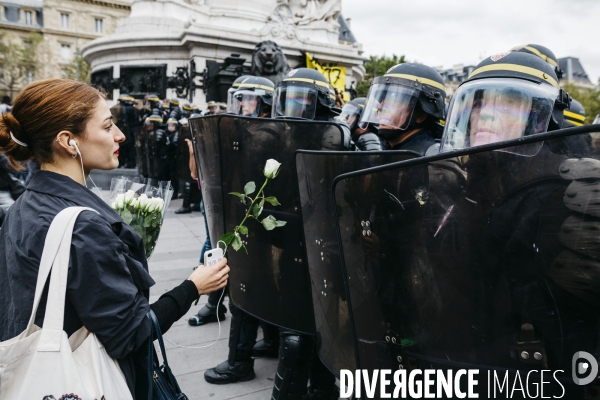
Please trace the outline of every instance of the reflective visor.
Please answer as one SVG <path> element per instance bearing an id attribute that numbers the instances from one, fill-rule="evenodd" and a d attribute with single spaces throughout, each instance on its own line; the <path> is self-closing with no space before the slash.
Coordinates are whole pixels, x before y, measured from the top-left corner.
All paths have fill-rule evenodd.
<path id="1" fill-rule="evenodd" d="M 343 107 L 341 113 L 337 118 L 341 120 L 346 121 L 351 130 L 353 129 L 362 110 L 362 107 L 350 103 L 346 103 Z"/>
<path id="2" fill-rule="evenodd" d="M 442 142 L 442 147 L 448 145 L 455 149 L 471 147 L 509 140 L 540 133 L 546 132 L 552 113 L 555 101 L 558 95 L 558 89 L 546 84 L 539 84 L 519 79 L 504 79 L 499 78 L 475 80 L 459 87 L 454 95 L 450 107 Z"/>
<path id="3" fill-rule="evenodd" d="M 246 116 L 251 116 L 255 117 L 259 115 L 260 107 L 261 103 L 260 96 L 265 94 L 264 90 L 249 91 L 247 90 L 240 90 L 236 91 L 233 97 L 238 101 L 239 107 L 235 114 Z"/>
<path id="4" fill-rule="evenodd" d="M 360 129 L 366 129 L 369 123 L 376 124 L 387 129 L 398 129 L 403 130 L 407 128 L 409 124 L 418 99 L 418 92 L 416 89 L 404 86 L 397 83 L 382 82 L 373 84 L 369 91 L 366 104 L 359 125 Z"/>
<path id="5" fill-rule="evenodd" d="M 239 100 L 235 98 L 234 94 L 238 89 L 233 87 L 229 89 L 228 88 L 227 99 L 227 108 L 226 112 L 232 114 L 236 114 L 238 113 L 240 104 L 239 105 Z"/>
<path id="6" fill-rule="evenodd" d="M 315 118 L 318 95 L 316 89 L 298 86 L 291 86 L 285 87 L 283 86 L 276 89 L 274 102 L 275 102 L 272 112 L 273 118 L 282 117 L 289 117 L 307 119 L 311 120 Z"/>

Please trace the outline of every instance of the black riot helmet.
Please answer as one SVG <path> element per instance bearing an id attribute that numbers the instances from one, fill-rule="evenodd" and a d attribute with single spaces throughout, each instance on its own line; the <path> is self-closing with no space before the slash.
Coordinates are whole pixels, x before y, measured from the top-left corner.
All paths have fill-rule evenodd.
<path id="1" fill-rule="evenodd" d="M 147 97 L 148 102 L 150 103 L 150 107 L 151 109 L 160 108 L 160 98 L 155 94 L 149 94 Z"/>
<path id="2" fill-rule="evenodd" d="M 467 79 L 459 87 L 454 94 L 451 102 L 442 140 L 442 149 L 470 147 L 513 139 L 557 129 L 562 126 L 563 110 L 568 107 L 570 98 L 567 93 L 560 89 L 554 68 L 538 56 L 521 52 L 510 52 L 500 54 L 487 58 L 478 64 Z"/>
<path id="3" fill-rule="evenodd" d="M 174 98 L 170 98 L 169 101 L 171 108 L 178 107 L 180 103 L 178 99 Z"/>
<path id="4" fill-rule="evenodd" d="M 558 60 L 554 54 L 551 50 L 544 46 L 533 44 L 528 44 L 526 45 L 517 46 L 511 49 L 511 51 L 523 52 L 535 55 L 539 57 L 553 67 L 559 82 L 562 78 L 565 73 L 560 69 L 559 65 Z"/>
<path id="5" fill-rule="evenodd" d="M 374 79 L 368 93 L 365 108 L 359 123 L 360 129 L 367 129 L 370 124 L 379 125 L 379 134 L 388 139 L 399 135 L 404 131 L 410 128 L 418 128 L 428 120 L 435 125 L 445 118 L 445 103 L 446 91 L 443 78 L 437 71 L 430 67 L 415 63 L 403 63 L 392 67 L 382 76 Z M 428 116 L 424 122 L 417 122 L 421 113 L 414 111 L 418 109 Z"/>
<path id="6" fill-rule="evenodd" d="M 322 74 L 314 69 L 304 68 L 299 68 L 290 71 L 276 87 L 272 111 L 273 118 L 295 118 L 312 120 L 316 118 L 325 116 L 329 114 L 335 105 L 335 93 L 333 89 Z"/>
<path id="7" fill-rule="evenodd" d="M 357 127 L 365 107 L 366 101 L 366 97 L 359 97 L 345 103 L 342 108 L 341 113 L 337 118 L 339 120 L 345 121 L 352 132 Z"/>
<path id="8" fill-rule="evenodd" d="M 586 116 L 585 110 L 582 104 L 575 99 L 571 99 L 570 107 L 563 111 L 563 115 L 564 119 L 563 126 L 564 128 L 571 127 L 580 126 L 584 125 L 585 120 Z"/>
<path id="9" fill-rule="evenodd" d="M 118 98 L 118 101 L 123 104 L 130 105 L 135 102 L 135 99 L 131 96 L 128 94 L 120 94 Z"/>
<path id="10" fill-rule="evenodd" d="M 237 114 L 239 108 L 239 104 L 236 99 L 234 99 L 233 95 L 238 89 L 241 83 L 245 80 L 254 76 L 250 75 L 242 75 L 235 80 L 232 85 L 228 90 L 227 97 L 227 108 L 226 113 L 233 114 Z"/>
<path id="11" fill-rule="evenodd" d="M 155 113 L 145 119 L 145 123 L 146 129 L 151 130 L 156 130 L 160 128 L 162 124 L 163 119 L 159 114 Z"/>
<path id="12" fill-rule="evenodd" d="M 181 106 L 182 112 L 182 116 L 186 118 L 190 117 L 189 116 L 192 112 L 193 111 L 192 107 L 189 103 L 185 103 Z"/>
<path id="13" fill-rule="evenodd" d="M 239 105 L 236 114 L 240 115 L 256 117 L 263 116 L 266 112 L 270 117 L 275 85 L 268 78 L 252 76 L 245 79 L 234 93 L 233 97 Z"/>

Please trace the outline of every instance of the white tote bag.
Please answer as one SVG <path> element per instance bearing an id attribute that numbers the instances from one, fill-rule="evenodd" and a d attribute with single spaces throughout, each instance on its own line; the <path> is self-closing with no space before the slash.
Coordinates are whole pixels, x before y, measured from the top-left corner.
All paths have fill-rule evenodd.
<path id="1" fill-rule="evenodd" d="M 24 399 L 31 400 L 58 399 L 65 395 L 84 400 L 100 400 L 133 399 L 124 376 L 116 360 L 110 357 L 95 335 L 82 327 L 69 338 L 63 330 L 63 323 L 71 240 L 74 224 L 79 214 L 84 210 L 97 212 L 91 208 L 71 207 L 60 212 L 53 221 L 48 231 L 40 264 L 32 312 L 27 328 L 19 336 L 4 342 L 0 342 L 0 399 Z M 44 320 L 41 329 L 34 325 L 35 316 L 50 269 L 52 271 Z"/>

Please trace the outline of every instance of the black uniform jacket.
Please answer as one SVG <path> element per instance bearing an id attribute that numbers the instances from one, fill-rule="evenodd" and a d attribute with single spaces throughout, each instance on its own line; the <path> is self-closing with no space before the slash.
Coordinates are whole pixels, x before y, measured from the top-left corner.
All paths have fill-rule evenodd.
<path id="1" fill-rule="evenodd" d="M 148 272 L 147 262 L 141 238 L 98 196 L 69 177 L 47 171 L 38 171 L 29 184 L 26 191 L 9 210 L 0 232 L 0 340 L 5 341 L 21 333 L 25 328 L 31 314 L 39 265 L 47 232 L 54 217 L 62 210 L 71 206 L 83 206 L 95 209 L 99 214 L 87 210 L 80 214 L 73 230 L 64 319 L 64 329 L 69 336 L 83 325 L 91 332 L 95 333 L 109 354 L 118 360 L 132 394 L 135 385 L 134 353 L 151 335 L 151 326 L 146 314 L 149 309 L 149 289 L 154 283 Z M 48 283 L 39 307 L 35 325 L 42 326 L 46 303 Z"/>

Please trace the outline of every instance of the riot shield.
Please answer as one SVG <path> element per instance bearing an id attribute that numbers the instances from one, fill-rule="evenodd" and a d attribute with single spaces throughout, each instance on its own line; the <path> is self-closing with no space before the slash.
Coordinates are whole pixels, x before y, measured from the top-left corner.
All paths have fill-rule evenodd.
<path id="1" fill-rule="evenodd" d="M 189 119 L 189 124 L 192 138 L 194 145 L 194 155 L 196 162 L 200 184 L 211 242 L 216 248 L 216 241 L 225 233 L 224 228 L 222 207 L 221 174 L 219 140 L 219 115 Z"/>
<path id="2" fill-rule="evenodd" d="M 341 174 L 419 157 L 418 153 L 405 151 L 365 152 L 338 152 L 301 150 L 296 153 L 296 169 L 299 191 L 307 259 L 311 283 L 313 307 L 319 346 L 318 350 L 320 359 L 337 376 L 341 369 L 357 370 L 355 340 L 346 298 L 340 258 L 340 248 L 338 243 L 332 191 L 333 179 Z"/>
<path id="3" fill-rule="evenodd" d="M 576 353 L 585 351 L 599 360 L 600 292 L 600 256 L 597 245 L 600 239 L 600 212 L 597 189 L 600 185 L 600 162 L 589 134 L 599 128 L 591 126 L 554 132 L 382 166 L 337 177 L 334 183 L 335 208 L 349 307 L 357 339 L 359 369 L 479 369 L 482 381 L 478 388 L 480 395 L 487 393 L 485 370 L 508 377 L 509 386 L 521 375 L 522 385 L 533 391 L 543 369 L 557 373 L 546 385 L 544 394 L 560 396 L 564 385 L 567 398 L 584 398 L 584 388 L 573 384 Z M 515 151 L 522 146 L 538 149 L 537 153 Z"/>
<path id="4" fill-rule="evenodd" d="M 229 284 L 231 299 L 243 310 L 272 324 L 299 332 L 313 334 L 315 330 L 308 272 L 302 230 L 302 223 L 296 180 L 294 152 L 299 149 L 315 150 L 341 148 L 343 135 L 338 124 L 326 122 L 259 119 L 222 115 L 220 122 L 220 139 L 224 216 L 226 231 L 233 231 L 245 216 L 246 206 L 228 192 L 242 192 L 247 182 L 254 181 L 259 188 L 264 181 L 263 169 L 267 159 L 274 159 L 282 163 L 278 177 L 270 181 L 265 190 L 266 196 L 275 196 L 281 205 L 276 207 L 266 204 L 261 219 L 269 215 L 288 223 L 284 226 L 267 232 L 256 220 L 248 222 L 249 235 L 243 238 L 248 251 L 228 251 L 228 258 L 231 269 Z"/>

